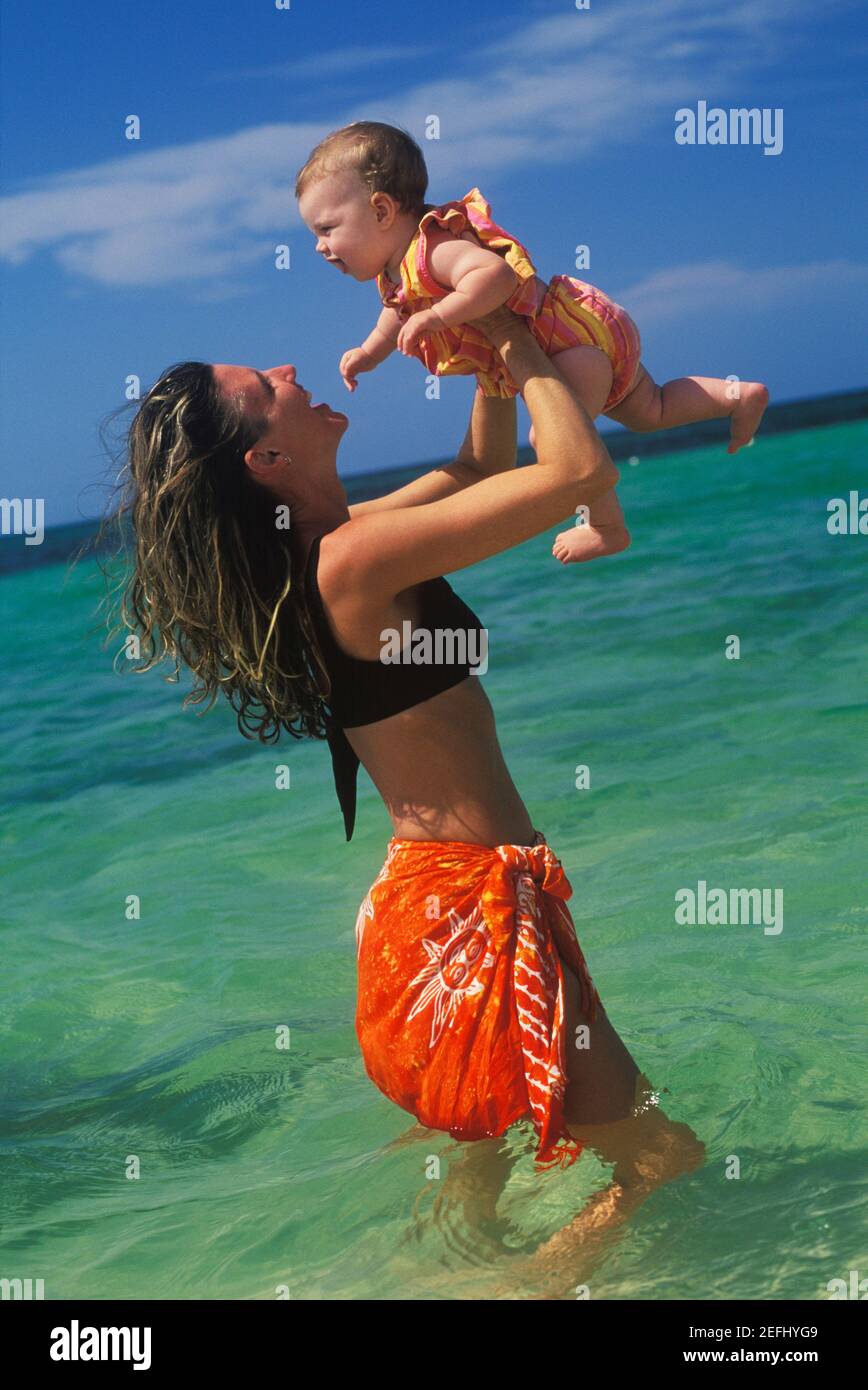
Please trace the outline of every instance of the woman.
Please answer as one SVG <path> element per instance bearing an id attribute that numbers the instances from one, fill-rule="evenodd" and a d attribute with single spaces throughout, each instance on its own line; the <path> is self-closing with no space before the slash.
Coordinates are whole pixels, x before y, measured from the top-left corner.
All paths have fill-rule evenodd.
<path id="1" fill-rule="evenodd" d="M 565 902 L 572 890 L 557 859 L 530 818 L 503 760 L 488 698 L 469 661 L 390 665 L 383 661 L 383 631 L 479 631 L 481 624 L 442 577 L 542 533 L 613 486 L 619 477 L 592 423 L 611 389 L 611 365 L 599 348 L 585 347 L 588 395 L 581 405 L 518 317 L 503 307 L 477 321 L 521 389 L 534 426 L 538 462 L 517 470 L 515 401 L 475 396 L 468 433 L 454 461 L 381 498 L 348 507 L 335 462 L 348 417 L 324 404 L 314 405 L 291 364 L 267 370 L 186 362 L 168 370 L 144 400 L 130 430 L 130 500 L 138 555 L 122 613 L 142 633 L 148 668 L 166 654 L 186 662 L 198 679 L 194 701 L 223 690 L 237 709 L 240 729 L 272 742 L 281 731 L 328 737 L 348 836 L 352 834 L 356 767 L 361 759 L 386 804 L 394 829 L 383 868 L 359 909 L 357 1031 L 366 1068 L 377 1087 L 428 1126 L 473 1141 L 471 1165 L 499 1153 L 496 1138 L 518 1119 L 531 1118 L 539 1140 L 537 1161 L 572 1162 L 586 1143 L 614 1165 L 613 1182 L 573 1224 L 539 1252 L 557 1258 L 592 1227 L 622 1219 L 656 1186 L 699 1164 L 704 1149 L 686 1125 L 672 1124 L 654 1104 L 650 1086 L 614 1030 L 590 979 Z"/>

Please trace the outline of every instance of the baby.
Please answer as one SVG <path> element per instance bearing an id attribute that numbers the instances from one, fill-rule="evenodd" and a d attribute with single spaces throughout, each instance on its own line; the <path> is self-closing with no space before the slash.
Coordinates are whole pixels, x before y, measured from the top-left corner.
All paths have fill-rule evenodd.
<path id="1" fill-rule="evenodd" d="M 376 280 L 383 307 L 376 325 L 363 344 L 344 353 L 339 368 L 348 390 L 355 391 L 357 374 L 373 370 L 396 349 L 421 361 L 432 375 L 476 374 L 479 391 L 488 396 L 513 397 L 519 390 L 485 335 L 470 322 L 504 304 L 520 316 L 593 419 L 602 413 L 635 431 L 653 431 L 721 417 L 730 417 L 730 454 L 751 443 L 769 398 L 763 383 L 700 377 L 681 377 L 658 387 L 640 359 L 640 334 L 628 313 L 598 289 L 569 275 L 556 275 L 546 284 L 537 274 L 526 247 L 492 220 L 490 207 L 476 187 L 461 199 L 436 206 L 424 202 L 429 179 L 421 150 L 407 133 L 382 123 L 362 121 L 333 132 L 317 145 L 296 178 L 295 193 L 303 222 L 317 238 L 316 249 L 343 274 L 360 281 Z M 552 553 L 565 564 L 623 551 L 631 541 L 613 489 L 592 503 L 586 523 L 563 531 L 555 540 Z"/>

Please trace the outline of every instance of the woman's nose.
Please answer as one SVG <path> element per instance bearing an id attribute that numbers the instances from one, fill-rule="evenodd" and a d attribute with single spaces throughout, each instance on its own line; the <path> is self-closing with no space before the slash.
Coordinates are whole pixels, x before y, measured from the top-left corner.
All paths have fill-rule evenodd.
<path id="1" fill-rule="evenodd" d="M 295 382 L 297 374 L 295 366 L 291 364 L 282 364 L 269 369 L 273 371 L 284 373 L 291 382 L 291 384 Z"/>

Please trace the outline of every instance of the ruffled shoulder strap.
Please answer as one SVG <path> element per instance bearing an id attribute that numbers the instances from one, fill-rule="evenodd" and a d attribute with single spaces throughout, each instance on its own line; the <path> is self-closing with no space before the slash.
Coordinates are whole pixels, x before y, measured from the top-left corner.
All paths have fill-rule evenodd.
<path id="1" fill-rule="evenodd" d="M 445 292 L 432 277 L 428 263 L 428 248 L 426 230 L 433 224 L 445 227 L 458 236 L 465 230 L 471 230 L 483 246 L 501 253 L 522 281 L 536 276 L 536 269 L 525 246 L 494 222 L 489 204 L 479 189 L 474 187 L 463 197 L 430 210 L 421 219 L 416 239 L 414 262 L 420 284 L 426 294 L 442 296 Z"/>
<path id="2" fill-rule="evenodd" d="M 437 283 L 430 270 L 428 237 L 432 226 L 444 227 L 457 236 L 468 229 L 474 233 L 482 245 L 501 253 L 522 281 L 535 277 L 536 269 L 525 247 L 493 221 L 489 204 L 478 188 L 474 187 L 464 197 L 429 209 L 423 216 L 401 264 L 401 285 L 397 293 L 383 274 L 377 277 L 377 288 L 384 303 L 397 304 L 408 303 L 417 298 L 440 299 L 451 291 Z"/>
<path id="3" fill-rule="evenodd" d="M 437 298 L 443 297 L 449 290 L 438 283 L 430 272 L 428 238 L 432 225 L 445 228 L 457 236 L 470 227 L 470 220 L 467 208 L 468 201 L 479 191 L 474 189 L 462 199 L 449 202 L 431 209 L 423 215 L 413 243 L 405 259 L 415 282 L 414 287 L 417 293 Z"/>
<path id="4" fill-rule="evenodd" d="M 410 304 L 418 298 L 439 298 L 449 292 L 431 278 L 427 264 L 427 242 L 426 229 L 434 220 L 441 225 L 448 225 L 458 233 L 468 222 L 461 212 L 459 201 L 429 209 L 423 216 L 402 260 L 400 268 L 400 284 L 397 288 L 382 271 L 377 278 L 377 289 L 384 304 L 399 308 Z"/>

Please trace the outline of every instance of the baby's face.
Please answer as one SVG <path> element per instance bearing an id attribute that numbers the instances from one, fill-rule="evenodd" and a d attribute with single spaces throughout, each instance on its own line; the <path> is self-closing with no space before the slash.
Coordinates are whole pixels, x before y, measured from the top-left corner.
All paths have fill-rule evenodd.
<path id="1" fill-rule="evenodd" d="M 306 189 L 299 200 L 299 212 L 306 226 L 317 238 L 316 251 L 345 274 L 362 281 L 373 279 L 384 269 L 392 253 L 393 225 L 384 228 L 382 218 L 371 204 L 371 194 L 353 170 L 345 170 L 325 177 Z"/>

